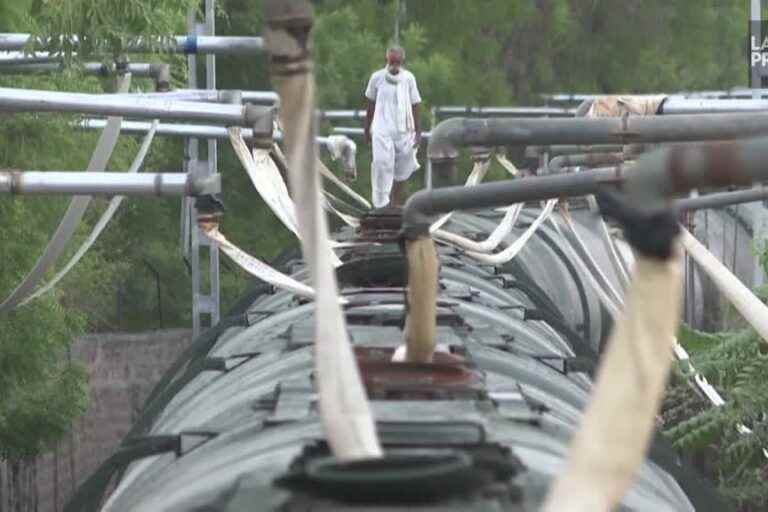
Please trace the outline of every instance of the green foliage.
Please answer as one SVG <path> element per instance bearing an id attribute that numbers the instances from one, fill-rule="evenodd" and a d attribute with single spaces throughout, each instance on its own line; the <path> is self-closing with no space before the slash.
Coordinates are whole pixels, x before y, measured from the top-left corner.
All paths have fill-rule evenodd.
<path id="1" fill-rule="evenodd" d="M 30 18 L 38 49 L 44 49 L 63 56 L 68 60 L 76 54 L 78 59 L 95 58 L 101 59 L 109 58 L 113 60 L 124 53 L 125 49 L 141 41 L 148 43 L 152 52 L 164 51 L 172 35 L 185 32 L 186 14 L 190 8 L 198 8 L 197 0 L 73 0 L 61 1 L 35 0 Z"/>
<path id="2" fill-rule="evenodd" d="M 693 365 L 724 397 L 726 404 L 719 407 L 712 407 L 690 387 L 679 380 L 669 389 L 663 413 L 666 436 L 689 457 L 695 459 L 712 478 L 719 481 L 721 492 L 743 511 L 764 510 L 768 503 L 768 489 L 765 485 L 766 471 L 766 459 L 762 449 L 768 447 L 768 418 L 765 413 L 768 408 L 768 358 L 765 344 L 753 330 L 707 334 L 685 328 L 678 340 L 691 352 Z"/>

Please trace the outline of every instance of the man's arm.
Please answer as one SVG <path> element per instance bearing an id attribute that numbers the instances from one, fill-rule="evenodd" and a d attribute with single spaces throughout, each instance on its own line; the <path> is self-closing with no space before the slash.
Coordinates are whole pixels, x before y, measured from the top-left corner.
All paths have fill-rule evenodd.
<path id="1" fill-rule="evenodd" d="M 367 110 L 366 118 L 364 122 L 364 130 L 365 140 L 369 145 L 371 142 L 371 124 L 372 124 L 375 112 L 375 101 L 368 99 Z"/>
<path id="2" fill-rule="evenodd" d="M 414 146 L 418 148 L 421 142 L 420 110 L 420 106 L 422 99 L 415 78 L 411 74 L 409 83 L 410 89 L 410 96 L 412 107 L 412 112 L 413 116 L 415 133 L 414 142 Z"/>
<path id="3" fill-rule="evenodd" d="M 414 123 L 415 135 L 414 142 L 414 146 L 418 148 L 420 146 L 421 140 L 420 114 L 420 103 L 416 103 L 412 105 L 412 111 Z"/>

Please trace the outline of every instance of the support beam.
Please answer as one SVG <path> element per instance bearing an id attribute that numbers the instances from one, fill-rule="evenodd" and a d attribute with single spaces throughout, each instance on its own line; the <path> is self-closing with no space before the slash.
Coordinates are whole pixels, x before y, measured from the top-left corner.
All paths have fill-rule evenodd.
<path id="1" fill-rule="evenodd" d="M 25 171 L 0 171 L 0 194 L 25 195 L 85 195 L 122 196 L 196 196 L 220 193 L 220 176 L 205 177 L 198 177 L 183 173 L 151 173 L 131 174 L 108 172 Z"/>
<path id="2" fill-rule="evenodd" d="M 245 55 L 250 56 L 264 53 L 264 43 L 262 37 L 249 37 L 193 36 L 172 36 L 165 50 L 176 53 L 208 55 Z M 0 51 L 21 51 L 26 48 L 31 38 L 30 34 L 22 33 L 0 33 Z M 124 53 L 149 53 L 152 48 L 148 41 L 140 40 L 127 44 Z"/>

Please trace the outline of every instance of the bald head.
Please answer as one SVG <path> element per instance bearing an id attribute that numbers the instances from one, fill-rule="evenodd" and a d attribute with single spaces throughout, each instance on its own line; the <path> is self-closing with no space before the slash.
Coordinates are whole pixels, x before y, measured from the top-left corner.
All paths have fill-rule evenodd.
<path id="1" fill-rule="evenodd" d="M 400 70 L 405 59 L 405 51 L 402 47 L 398 46 L 392 46 L 387 49 L 386 53 L 387 67 L 390 73 L 395 75 L 399 74 Z"/>

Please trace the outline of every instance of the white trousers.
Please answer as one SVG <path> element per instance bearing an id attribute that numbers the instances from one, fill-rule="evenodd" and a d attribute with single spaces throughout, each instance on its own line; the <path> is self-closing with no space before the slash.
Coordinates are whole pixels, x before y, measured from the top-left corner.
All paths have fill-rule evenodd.
<path id="1" fill-rule="evenodd" d="M 374 133 L 372 137 L 373 151 L 372 178 L 372 201 L 375 208 L 382 208 L 389 204 L 393 181 L 403 182 L 410 178 L 417 166 L 414 151 L 414 133 L 407 133 L 393 136 Z"/>

